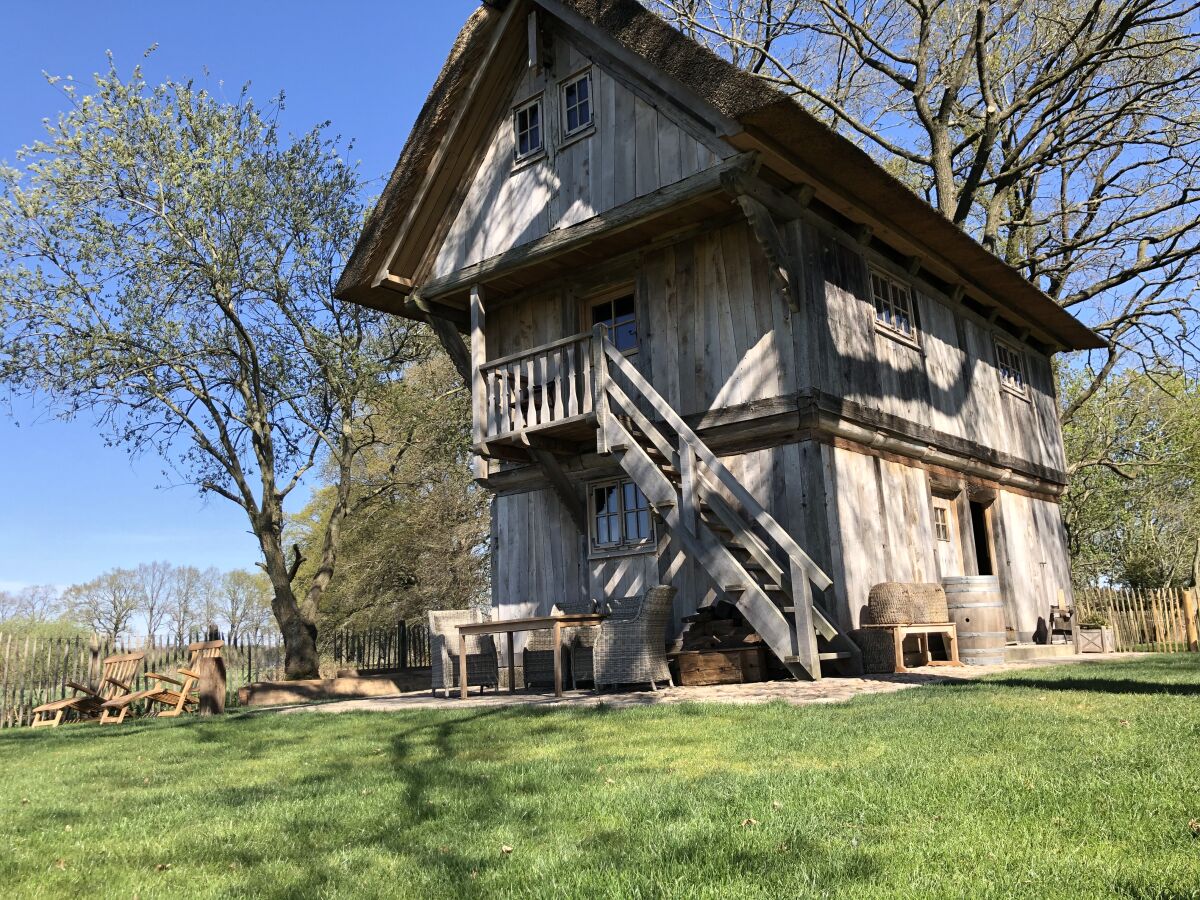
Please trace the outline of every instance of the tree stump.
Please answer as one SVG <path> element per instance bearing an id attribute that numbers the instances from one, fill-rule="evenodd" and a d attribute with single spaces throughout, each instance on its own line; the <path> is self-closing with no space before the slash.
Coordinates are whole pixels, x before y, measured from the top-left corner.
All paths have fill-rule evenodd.
<path id="1" fill-rule="evenodd" d="M 202 657 L 196 661 L 194 668 L 198 676 L 199 714 L 203 716 L 219 715 L 224 713 L 226 695 L 226 667 L 222 657 Z"/>

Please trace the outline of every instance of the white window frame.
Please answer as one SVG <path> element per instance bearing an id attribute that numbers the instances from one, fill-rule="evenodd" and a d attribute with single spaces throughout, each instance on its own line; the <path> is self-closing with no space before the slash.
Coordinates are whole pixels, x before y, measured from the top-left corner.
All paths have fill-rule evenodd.
<path id="1" fill-rule="evenodd" d="M 656 530 L 653 510 L 645 496 L 630 478 L 612 478 L 588 483 L 589 550 L 592 556 L 604 556 L 644 552 L 652 552 L 656 546 Z M 617 512 L 606 511 L 605 515 L 611 518 L 615 518 L 620 534 L 619 540 L 600 543 L 597 526 L 598 517 L 595 497 L 597 490 L 606 490 L 616 488 L 618 507 Z M 645 511 L 649 518 L 649 535 L 644 539 L 628 537 L 625 527 L 625 517 L 627 512 L 624 487 L 631 484 L 647 502 L 645 507 L 636 507 L 634 512 Z"/>
<path id="2" fill-rule="evenodd" d="M 590 67 L 565 78 L 559 85 L 560 111 L 563 139 L 564 141 L 583 135 L 595 127 L 596 117 L 594 83 Z M 589 116 L 587 122 L 578 125 L 573 130 L 567 127 L 568 117 L 567 88 L 582 81 L 586 81 L 588 88 L 587 106 Z"/>
<path id="3" fill-rule="evenodd" d="M 543 94 L 539 94 L 514 107 L 512 113 L 512 123 L 514 142 L 514 163 L 518 164 L 530 161 L 545 153 L 546 141 L 546 121 Z M 519 124 L 519 115 L 535 107 L 538 111 L 538 145 L 522 154 L 520 150 L 521 130 Z M 526 131 L 532 130 L 527 127 Z"/>
<path id="4" fill-rule="evenodd" d="M 915 347 L 919 346 L 919 325 L 916 313 L 916 305 L 911 284 L 903 281 L 883 270 L 869 265 L 869 286 L 875 326 L 877 331 L 885 335 Z M 894 322 L 898 319 L 897 312 L 903 313 L 909 324 L 909 331 L 905 331 Z M 881 282 L 885 292 L 882 296 L 877 290 L 877 281 Z M 884 318 L 885 309 L 887 314 Z"/>
<path id="5" fill-rule="evenodd" d="M 998 378 L 1002 389 L 1022 399 L 1029 399 L 1029 381 L 1025 353 L 1016 345 L 997 336 L 994 336 L 995 361 Z M 1015 379 L 1011 373 L 1015 373 Z"/>
<path id="6" fill-rule="evenodd" d="M 947 507 L 934 504 L 933 508 L 934 512 L 934 527 L 935 537 L 938 541 L 951 542 L 950 521 L 949 511 Z"/>

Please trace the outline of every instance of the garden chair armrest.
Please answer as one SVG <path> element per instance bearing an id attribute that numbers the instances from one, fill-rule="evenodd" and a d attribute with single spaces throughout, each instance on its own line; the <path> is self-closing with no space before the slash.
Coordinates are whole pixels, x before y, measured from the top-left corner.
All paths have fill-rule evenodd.
<path id="1" fill-rule="evenodd" d="M 156 673 L 152 672 L 148 672 L 146 675 L 146 679 L 172 683 L 178 685 L 182 685 L 182 682 L 174 678 Z"/>
<path id="2" fill-rule="evenodd" d="M 88 686 L 83 685 L 73 681 L 68 681 L 67 686 L 91 696 L 96 696 L 98 693 Z"/>
<path id="3" fill-rule="evenodd" d="M 132 690 L 132 684 L 130 683 L 123 682 L 111 677 L 107 677 L 103 680 L 107 683 L 109 683 L 128 691 Z"/>
<path id="4" fill-rule="evenodd" d="M 183 675 L 190 678 L 199 679 L 201 675 L 191 670 L 181 668 L 177 670 L 177 674 Z M 182 682 L 175 681 L 178 684 L 182 684 Z"/>

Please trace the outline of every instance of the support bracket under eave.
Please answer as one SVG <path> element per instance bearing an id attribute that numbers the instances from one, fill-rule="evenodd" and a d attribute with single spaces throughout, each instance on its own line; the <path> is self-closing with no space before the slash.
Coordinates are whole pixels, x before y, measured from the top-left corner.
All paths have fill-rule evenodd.
<path id="1" fill-rule="evenodd" d="M 736 199 L 769 263 L 773 277 L 781 294 L 793 312 L 800 310 L 798 279 L 792 255 L 788 252 L 778 227 L 767 206 L 759 200 L 741 192 Z"/>

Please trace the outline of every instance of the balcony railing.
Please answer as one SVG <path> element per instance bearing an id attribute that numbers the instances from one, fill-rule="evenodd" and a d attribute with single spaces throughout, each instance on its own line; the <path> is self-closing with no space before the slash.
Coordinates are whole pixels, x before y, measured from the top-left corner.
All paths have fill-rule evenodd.
<path id="1" fill-rule="evenodd" d="M 575 335 L 519 353 L 489 361 L 480 367 L 486 398 L 482 431 L 485 441 L 514 436 L 531 430 L 585 420 L 593 414 L 592 355 L 592 332 Z"/>

